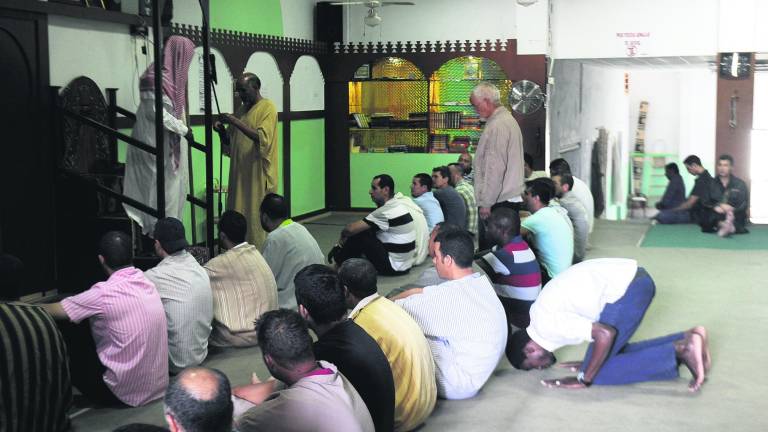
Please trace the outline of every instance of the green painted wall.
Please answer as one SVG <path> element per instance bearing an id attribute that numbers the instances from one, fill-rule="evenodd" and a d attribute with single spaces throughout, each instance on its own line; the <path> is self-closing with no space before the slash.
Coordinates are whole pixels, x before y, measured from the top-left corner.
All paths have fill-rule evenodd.
<path id="1" fill-rule="evenodd" d="M 291 215 L 300 215 L 325 208 L 325 162 L 324 119 L 314 119 L 312 120 L 301 120 L 291 122 Z"/>
<path id="2" fill-rule="evenodd" d="M 370 183 L 374 175 L 386 173 L 393 177 L 395 184 L 396 192 L 400 192 L 410 197 L 410 186 L 413 176 L 421 171 L 430 174 L 435 166 L 444 165 L 452 162 L 456 162 L 459 156 L 458 154 L 400 153 L 359 153 L 350 155 L 350 201 L 352 207 L 371 208 L 375 206 L 369 196 Z"/>
<path id="3" fill-rule="evenodd" d="M 232 30 L 246 32 L 279 36 L 283 36 L 282 16 L 280 0 L 212 0 L 211 5 L 211 15 L 210 22 L 212 28 Z"/>

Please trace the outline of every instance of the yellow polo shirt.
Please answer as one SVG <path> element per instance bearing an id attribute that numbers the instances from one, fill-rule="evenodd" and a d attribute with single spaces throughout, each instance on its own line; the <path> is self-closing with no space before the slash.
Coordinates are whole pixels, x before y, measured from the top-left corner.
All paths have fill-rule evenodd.
<path id="1" fill-rule="evenodd" d="M 375 294 L 362 300 L 349 316 L 376 341 L 388 359 L 393 375 L 395 387 L 395 431 L 409 431 L 423 423 L 432 412 L 436 403 L 437 393 L 435 374 L 435 367 L 430 348 L 418 324 L 400 307 L 388 299 Z"/>

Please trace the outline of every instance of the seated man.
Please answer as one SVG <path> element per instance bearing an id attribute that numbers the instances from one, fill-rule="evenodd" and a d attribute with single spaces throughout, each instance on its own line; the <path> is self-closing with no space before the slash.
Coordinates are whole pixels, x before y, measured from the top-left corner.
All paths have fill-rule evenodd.
<path id="1" fill-rule="evenodd" d="M 573 263 L 577 263 L 585 260 L 589 236 L 589 225 L 587 212 L 583 205 L 574 196 L 571 191 L 574 183 L 571 173 L 564 173 L 552 177 L 556 190 L 556 196 L 560 205 L 566 209 L 569 218 L 572 224 L 574 236 L 574 252 Z"/>
<path id="2" fill-rule="evenodd" d="M 733 166 L 733 158 L 727 154 L 723 154 L 718 158 L 717 167 L 717 176 L 712 183 L 709 205 L 704 205 L 699 222 L 703 232 L 717 232 L 719 236 L 724 237 L 736 233 L 747 233 L 746 225 L 747 221 L 747 210 L 749 206 L 749 192 L 745 182 L 732 174 Z"/>
<path id="3" fill-rule="evenodd" d="M 474 187 L 463 179 L 463 171 L 461 166 L 457 163 L 449 164 L 450 178 L 450 183 L 460 195 L 465 204 L 467 215 L 467 223 L 465 227 L 469 232 L 476 236 L 478 232 L 478 209 L 475 198 Z"/>
<path id="4" fill-rule="evenodd" d="M 107 281 L 97 283 L 83 293 L 66 298 L 59 303 L 42 305 L 57 321 L 78 323 L 89 318 L 90 332 L 80 326 L 62 325 L 62 332 L 67 343 L 73 385 L 92 401 L 102 405 L 120 405 L 140 406 L 162 397 L 168 384 L 168 328 L 162 301 L 154 285 L 142 272 L 131 265 L 132 255 L 132 238 L 123 232 L 112 231 L 105 234 L 100 240 L 98 258 L 105 272 L 109 277 Z"/>
<path id="5" fill-rule="evenodd" d="M 435 265 L 429 265 L 416 280 L 407 283 L 400 287 L 389 292 L 386 296 L 391 299 L 402 292 L 412 288 L 422 288 L 428 286 L 440 284 L 448 280 L 439 276 Z M 428 250 L 430 258 L 434 259 L 434 242 L 437 235 L 442 232 L 454 232 L 463 231 L 464 229 L 455 225 L 442 222 L 437 224 L 430 234 L 428 241 Z"/>
<path id="6" fill-rule="evenodd" d="M 273 380 L 262 383 L 258 382 L 235 389 L 235 426 L 239 432 L 264 431 L 301 432 L 309 431 L 326 432 L 374 432 L 374 426 L 365 403 L 350 382 L 330 363 L 316 360 L 313 353 L 312 340 L 305 322 L 297 312 L 281 309 L 265 313 L 257 322 L 258 340 L 265 365 L 273 377 L 285 384 L 284 388 L 276 390 L 277 382 Z M 237 411 L 247 408 L 242 415 Z"/>
<path id="7" fill-rule="evenodd" d="M 655 207 L 659 210 L 666 210 L 675 208 L 685 201 L 685 186 L 676 163 L 672 162 L 665 166 L 665 177 L 669 180 L 661 200 L 656 203 Z"/>
<path id="8" fill-rule="evenodd" d="M 73 401 L 67 350 L 63 338 L 55 323 L 44 309 L 38 306 L 18 302 L 24 283 L 23 264 L 18 258 L 5 254 L 0 254 L 0 336 L 0 352 L 3 356 L 0 372 L 0 387 L 3 401 L 0 405 L 0 417 L 3 431 L 41 431 L 62 432 L 70 429 L 70 421 L 67 414 Z"/>
<path id="9" fill-rule="evenodd" d="M 430 232 L 428 228 L 426 219 L 422 210 L 413 199 L 397 192 L 392 199 L 396 204 L 404 206 L 408 211 L 413 219 L 413 223 L 415 242 L 414 258 L 413 267 L 422 264 L 426 259 L 428 255 L 428 245 Z"/>
<path id="10" fill-rule="evenodd" d="M 165 395 L 165 417 L 171 432 L 232 432 L 233 405 L 229 380 L 223 373 L 217 370 L 200 367 L 184 369 L 170 384 Z"/>
<path id="11" fill-rule="evenodd" d="M 432 179 L 427 173 L 420 173 L 413 177 L 411 188 L 411 193 L 413 200 L 422 210 L 427 222 L 428 230 L 431 232 L 435 225 L 444 221 L 444 216 L 440 204 L 434 196 L 432 190 Z"/>
<path id="12" fill-rule="evenodd" d="M 535 178 L 547 177 L 547 172 L 542 170 L 540 171 L 534 170 L 533 167 L 534 161 L 532 156 L 528 153 L 524 153 L 524 177 L 526 181 L 537 179 Z"/>
<path id="13" fill-rule="evenodd" d="M 703 168 L 701 161 L 698 156 L 690 155 L 683 162 L 688 172 L 697 177 L 692 190 L 687 200 L 672 208 L 661 210 L 655 218 L 659 224 L 670 224 L 698 222 L 703 208 L 703 203 L 710 203 L 711 199 L 710 196 L 712 187 L 713 179 L 707 170 Z"/>
<path id="14" fill-rule="evenodd" d="M 344 294 L 335 271 L 324 265 L 314 264 L 303 269 L 296 276 L 296 294 L 299 313 L 307 322 L 318 338 L 313 347 L 315 358 L 332 363 L 353 385 L 365 403 L 373 421 L 376 431 L 393 431 L 395 392 L 392 372 L 386 357 L 376 342 L 365 331 L 346 316 L 347 311 Z"/>
<path id="15" fill-rule="evenodd" d="M 543 268 L 542 277 L 543 284 L 570 266 L 573 260 L 574 240 L 573 227 L 566 210 L 556 203 L 552 202 L 555 192 L 554 184 L 550 178 L 540 178 L 527 182 L 524 194 L 524 199 L 527 208 L 532 214 L 522 222 L 521 234 L 525 237 L 530 236 L 534 248 L 540 264 Z"/>
<path id="16" fill-rule="evenodd" d="M 450 184 L 450 172 L 448 166 L 441 166 L 433 168 L 432 176 L 434 189 L 434 195 L 440 204 L 443 212 L 445 222 L 456 225 L 463 228 L 467 227 L 467 209 L 464 201 L 455 189 Z"/>
<path id="17" fill-rule="evenodd" d="M 346 259 L 365 256 L 373 263 L 379 274 L 390 275 L 406 274 L 412 266 L 415 258 L 416 242 L 416 232 L 413 218 L 408 209 L 397 200 L 393 200 L 395 187 L 394 181 L 389 175 L 381 174 L 374 177 L 371 184 L 370 196 L 378 208 L 361 220 L 350 223 L 342 231 L 338 244 L 329 252 L 329 256 L 339 267 Z"/>
<path id="18" fill-rule="evenodd" d="M 435 241 L 435 256 L 433 260 L 439 275 L 449 281 L 439 285 L 411 289 L 400 294 L 395 300 L 419 325 L 428 341 L 435 360 L 438 396 L 448 399 L 465 399 L 475 396 L 495 369 L 504 351 L 508 329 L 504 310 L 488 278 L 480 273 L 474 273 L 472 268 L 474 245 L 470 234 L 465 231 L 453 232 L 440 232 Z"/>
<path id="19" fill-rule="evenodd" d="M 508 208 L 500 207 L 493 211 L 486 221 L 487 234 L 495 246 L 491 251 L 477 261 L 489 277 L 492 282 L 506 314 L 508 323 L 518 328 L 524 328 L 528 326 L 530 318 L 529 311 L 531 306 L 541 290 L 541 271 L 535 256 L 520 234 L 520 221 L 518 213 Z"/>
<path id="20" fill-rule="evenodd" d="M 581 202 L 587 212 L 590 234 L 593 230 L 594 226 L 594 199 L 589 186 L 585 182 L 574 176 L 573 175 L 574 183 L 571 192 L 578 201 Z M 551 176 L 559 175 L 567 172 L 572 174 L 571 168 L 569 164 L 565 159 L 559 158 L 550 162 L 549 169 Z"/>
<path id="21" fill-rule="evenodd" d="M 324 263 L 324 257 L 316 240 L 303 225 L 290 220 L 288 204 L 282 196 L 270 192 L 262 201 L 260 211 L 261 225 L 268 234 L 263 247 L 263 255 L 277 282 L 278 304 L 280 308 L 296 309 L 296 301 L 294 289 L 294 278 L 299 271 L 308 265 Z"/>
<path id="22" fill-rule="evenodd" d="M 184 368 L 201 364 L 208 354 L 208 340 L 211 333 L 211 323 L 213 319 L 213 303 L 209 276 L 192 255 L 184 249 L 188 246 L 182 222 L 177 219 L 169 217 L 159 220 L 154 226 L 154 241 L 155 253 L 163 259 L 157 266 L 147 271 L 146 276 L 156 287 L 164 306 L 168 328 L 169 369 L 171 373 L 178 373 Z"/>
<path id="23" fill-rule="evenodd" d="M 467 152 L 463 152 L 459 157 L 457 161 L 461 166 L 464 172 L 463 176 L 464 180 L 470 184 L 470 185 L 474 185 L 474 175 L 472 163 L 472 155 Z"/>
<path id="24" fill-rule="evenodd" d="M 541 381 L 545 385 L 550 387 L 583 388 L 592 385 L 615 385 L 657 380 L 677 379 L 678 365 L 683 362 L 694 376 L 688 387 L 693 392 L 700 389 L 710 364 L 706 331 L 703 327 L 695 327 L 691 330 L 637 343 L 628 342 L 640 324 L 655 294 L 655 284 L 648 274 L 635 260 L 611 258 L 589 260 L 573 266 L 553 279 L 544 289 L 531 309 L 531 325 L 525 330 L 521 330 L 511 335 L 507 350 L 508 359 L 514 367 L 525 370 L 547 368 L 555 362 L 553 352 L 562 346 L 579 344 L 586 341 L 592 341 L 583 361 L 564 364 L 577 371 L 579 376 Z"/>
<path id="25" fill-rule="evenodd" d="M 422 424 L 434 410 L 437 394 L 434 363 L 429 345 L 417 323 L 401 308 L 391 301 L 377 294 L 377 274 L 372 264 L 368 260 L 354 258 L 346 261 L 339 270 L 339 280 L 344 289 L 347 307 L 352 309 L 348 316 L 376 341 L 388 360 L 393 375 L 395 396 L 394 431 L 410 431 Z"/>
<path id="26" fill-rule="evenodd" d="M 278 308 L 278 296 L 275 278 L 267 263 L 256 247 L 246 242 L 247 222 L 243 215 L 233 210 L 227 210 L 222 215 L 218 223 L 220 244 L 226 251 L 207 262 L 205 267 L 210 279 L 213 298 L 213 319 L 210 344 L 217 347 L 248 347 L 257 345 L 256 331 L 252 325 L 264 312 Z"/>

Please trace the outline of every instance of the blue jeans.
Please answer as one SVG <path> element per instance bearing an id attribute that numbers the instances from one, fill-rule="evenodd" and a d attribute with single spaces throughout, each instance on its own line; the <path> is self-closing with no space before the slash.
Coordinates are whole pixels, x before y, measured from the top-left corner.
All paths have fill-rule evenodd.
<path id="1" fill-rule="evenodd" d="M 627 343 L 640 324 L 655 294 L 655 285 L 652 279 L 641 266 L 623 297 L 613 303 L 607 304 L 601 314 L 599 322 L 614 327 L 616 331 L 615 341 L 603 365 L 593 380 L 593 384 L 602 385 L 617 385 L 648 381 L 676 379 L 679 375 L 674 342 L 684 338 L 684 332 L 677 333 L 662 337 L 635 343 Z M 594 343 L 590 344 L 581 367 L 585 370 L 591 358 Z"/>
<path id="2" fill-rule="evenodd" d="M 660 210 L 658 214 L 654 218 L 661 224 L 680 224 L 691 223 L 690 211 L 686 210 L 680 210 L 676 211 L 668 210 Z"/>

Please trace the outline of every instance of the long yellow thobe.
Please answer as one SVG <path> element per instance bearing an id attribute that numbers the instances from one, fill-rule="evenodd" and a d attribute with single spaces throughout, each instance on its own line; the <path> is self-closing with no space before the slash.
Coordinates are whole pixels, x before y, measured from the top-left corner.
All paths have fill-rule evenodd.
<path id="1" fill-rule="evenodd" d="M 243 115 L 238 118 L 258 133 L 259 141 L 257 145 L 237 128 L 232 126 L 229 183 L 226 209 L 238 211 L 246 217 L 248 223 L 247 242 L 260 249 L 267 235 L 261 226 L 259 209 L 262 201 L 267 193 L 276 193 L 278 172 L 277 123 L 277 112 L 275 106 L 270 100 L 262 99 Z"/>

